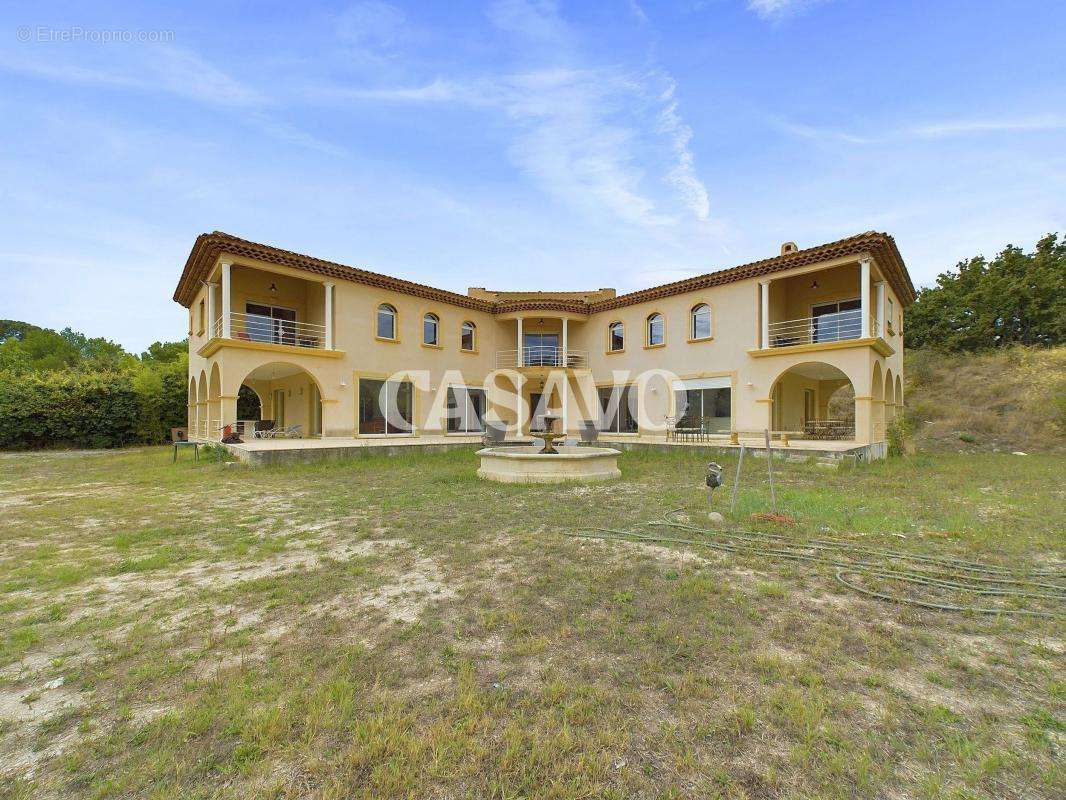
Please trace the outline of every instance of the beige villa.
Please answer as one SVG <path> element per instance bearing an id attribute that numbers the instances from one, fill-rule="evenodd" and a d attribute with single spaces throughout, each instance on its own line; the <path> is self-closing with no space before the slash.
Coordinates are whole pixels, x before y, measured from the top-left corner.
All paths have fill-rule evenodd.
<path id="1" fill-rule="evenodd" d="M 607 437 L 667 441 L 673 430 L 700 430 L 728 441 L 768 429 L 779 439 L 847 442 L 875 457 L 883 454 L 887 427 L 902 408 L 903 311 L 915 298 L 915 290 L 892 236 L 872 231 L 803 250 L 788 242 L 767 259 L 621 295 L 604 288 L 582 292 L 469 290 L 459 294 L 213 232 L 197 237 L 173 297 L 189 314 L 189 427 L 195 439 L 219 439 L 225 426 L 238 424 L 238 394 L 254 391 L 262 418 L 297 430 L 303 437 L 342 440 L 471 436 L 489 419 L 504 422 L 517 437 L 539 428 L 548 413 L 572 433 L 593 424 Z"/>

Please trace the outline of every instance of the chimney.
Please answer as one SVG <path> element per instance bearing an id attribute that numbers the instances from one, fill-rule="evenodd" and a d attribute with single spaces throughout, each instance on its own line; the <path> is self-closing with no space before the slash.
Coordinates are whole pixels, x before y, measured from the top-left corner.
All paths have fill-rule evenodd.
<path id="1" fill-rule="evenodd" d="M 780 252 L 781 255 L 786 255 L 798 252 L 798 248 L 795 242 L 786 242 L 781 245 Z"/>

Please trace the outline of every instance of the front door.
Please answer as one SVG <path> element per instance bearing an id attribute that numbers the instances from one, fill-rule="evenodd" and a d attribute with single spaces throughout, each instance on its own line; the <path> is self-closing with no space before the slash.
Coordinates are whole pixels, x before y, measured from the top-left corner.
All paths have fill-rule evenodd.
<path id="1" fill-rule="evenodd" d="M 544 419 L 546 412 L 543 395 L 539 393 L 530 393 L 530 400 L 531 415 L 530 424 L 530 431 L 540 431 L 544 430 L 545 424 Z"/>

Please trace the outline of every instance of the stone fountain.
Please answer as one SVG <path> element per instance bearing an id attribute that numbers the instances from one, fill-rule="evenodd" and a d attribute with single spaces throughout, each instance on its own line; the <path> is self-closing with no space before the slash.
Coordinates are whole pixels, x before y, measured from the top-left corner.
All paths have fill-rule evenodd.
<path id="1" fill-rule="evenodd" d="M 546 431 L 536 433 L 545 443 L 539 451 L 527 445 L 488 447 L 478 451 L 480 462 L 479 477 L 498 482 L 529 483 L 592 482 L 610 480 L 621 476 L 616 460 L 621 451 L 609 448 L 586 446 L 555 446 L 554 441 L 565 438 L 565 434 L 554 430 L 558 417 L 544 416 Z"/>

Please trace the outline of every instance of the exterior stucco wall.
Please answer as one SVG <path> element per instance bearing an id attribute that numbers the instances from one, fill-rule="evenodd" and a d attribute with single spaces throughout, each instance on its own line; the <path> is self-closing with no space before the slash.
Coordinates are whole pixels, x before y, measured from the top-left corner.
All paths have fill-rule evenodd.
<path id="1" fill-rule="evenodd" d="M 489 313 L 337 279 L 334 283 L 334 351 L 283 353 L 226 345 L 205 359 L 196 352 L 211 338 L 197 331 L 198 302 L 208 291 L 202 287 L 192 305 L 194 334 L 190 336 L 190 376 L 195 382 L 190 417 L 234 420 L 237 391 L 250 372 L 272 363 L 290 364 L 305 371 L 318 383 L 322 397 L 323 435 L 356 436 L 358 379 L 387 377 L 400 370 L 426 371 L 429 381 L 416 385 L 416 425 L 420 431 L 439 433 L 445 421 L 432 410 L 434 396 L 442 386 L 458 384 L 479 388 L 495 367 L 497 352 L 517 348 L 515 316 L 522 316 L 524 332 L 561 330 L 560 313 L 523 312 L 497 317 Z M 746 432 L 772 427 L 772 386 L 790 367 L 809 362 L 827 363 L 846 373 L 856 393 L 856 441 L 871 442 L 880 413 L 887 421 L 901 399 L 892 394 L 893 404 L 886 413 L 882 397 L 871 396 L 871 375 L 876 362 L 893 384 L 902 371 L 901 303 L 886 283 L 885 290 L 895 309 L 891 334 L 885 329 L 884 338 L 896 351 L 885 359 L 868 346 L 848 346 L 798 354 L 783 348 L 766 357 L 751 356 L 760 341 L 759 280 L 749 279 L 592 314 L 568 321 L 568 347 L 588 352 L 589 369 L 570 375 L 566 416 L 571 430 L 596 413 L 595 386 L 631 382 L 648 370 L 666 370 L 682 379 L 725 377 L 732 389 L 732 428 Z M 293 269 L 242 258 L 232 268 L 231 309 L 243 313 L 246 302 L 262 302 L 296 309 L 298 322 L 324 323 L 324 278 Z M 858 296 L 858 263 L 854 257 L 771 277 L 771 319 L 809 316 L 811 303 Z M 642 422 L 658 426 L 673 410 L 673 391 L 663 380 L 646 395 L 640 411 Z M 376 337 L 376 311 L 383 302 L 397 309 L 397 340 L 384 342 Z M 696 341 L 691 339 L 690 310 L 703 302 L 712 309 L 712 337 Z M 666 334 L 663 346 L 649 346 L 646 341 L 646 320 L 653 312 L 664 315 Z M 198 400 L 201 378 L 218 365 L 221 387 L 216 402 Z M 422 343 L 422 318 L 428 312 L 440 319 L 440 345 L 432 348 Z M 607 327 L 615 319 L 625 323 L 625 347 L 620 353 L 607 352 Z M 475 324 L 477 332 L 475 353 L 460 350 L 460 330 L 464 320 Z M 306 397 L 306 378 L 298 378 L 293 397 Z M 521 394 L 541 391 L 534 375 Z M 221 293 L 215 288 L 215 314 L 221 313 Z M 881 280 L 875 263 L 871 282 Z"/>

